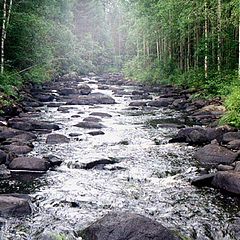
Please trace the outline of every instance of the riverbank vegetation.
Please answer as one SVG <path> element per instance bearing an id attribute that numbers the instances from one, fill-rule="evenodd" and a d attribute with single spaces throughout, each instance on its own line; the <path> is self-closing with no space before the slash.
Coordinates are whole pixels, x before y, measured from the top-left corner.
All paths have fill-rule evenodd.
<path id="1" fill-rule="evenodd" d="M 230 113 L 226 115 L 222 122 L 229 122 L 239 127 L 239 104 L 237 99 L 240 94 L 239 25 L 239 0 L 202 0 L 198 1 L 172 0 L 168 1 L 150 0 L 120 0 L 116 1 L 94 0 L 30 1 L 1 0 L 2 25 L 1 36 L 1 74 L 0 79 L 2 98 L 16 97 L 17 93 L 16 89 L 29 82 L 41 82 L 52 78 L 57 75 L 75 71 L 81 74 L 90 72 L 123 71 L 127 77 L 147 82 L 153 84 L 173 84 L 197 89 L 201 97 L 208 98 L 219 96 L 226 102 L 226 106 Z"/>

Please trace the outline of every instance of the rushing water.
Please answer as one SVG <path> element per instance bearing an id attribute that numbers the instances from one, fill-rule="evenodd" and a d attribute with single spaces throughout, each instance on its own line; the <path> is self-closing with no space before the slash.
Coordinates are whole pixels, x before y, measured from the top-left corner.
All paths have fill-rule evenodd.
<path id="1" fill-rule="evenodd" d="M 29 155 L 44 156 L 51 154 L 58 156 L 64 160 L 63 164 L 54 171 L 50 171 L 42 176 L 17 175 L 10 181 L 0 183 L 1 192 L 10 192 L 29 193 L 33 201 L 34 212 L 31 216 L 21 219 L 2 219 L 2 231 L 1 239 L 37 239 L 42 232 L 49 232 L 64 233 L 75 239 L 77 231 L 82 229 L 110 211 L 129 211 L 143 214 L 162 222 L 165 226 L 178 231 L 191 239 L 212 239 L 217 240 L 226 239 L 240 239 L 238 235 L 231 235 L 229 228 L 234 217 L 240 210 L 239 203 L 236 199 L 222 195 L 219 191 L 208 188 L 199 189 L 192 186 L 189 180 L 198 174 L 195 162 L 192 157 L 195 148 L 182 144 L 169 144 L 168 140 L 178 131 L 174 128 L 160 128 L 157 122 L 174 122 L 181 123 L 183 118 L 181 114 L 172 110 L 147 108 L 140 110 L 132 110 L 128 108 L 131 99 L 127 96 L 115 98 L 118 104 L 99 106 L 73 106 L 69 113 L 61 113 L 55 108 L 41 108 L 40 120 L 50 120 L 60 125 L 62 129 L 57 132 L 67 135 L 71 133 L 80 133 L 79 137 L 72 138 L 69 144 L 45 145 L 46 135 L 41 135 L 35 144 L 35 150 Z M 90 131 L 72 126 L 93 112 L 104 112 L 109 113 L 114 117 L 102 119 L 107 128 L 103 130 L 106 134 L 94 137 L 86 134 Z M 108 165 L 105 170 L 87 170 L 81 169 L 82 164 L 99 159 L 113 159 L 118 162 L 113 165 Z M 125 90 L 130 91 L 138 88 L 126 86 Z M 101 92 L 112 95 L 112 91 L 106 90 Z M 80 118 L 70 117 L 79 113 Z M 98 91 L 96 85 L 90 85 Z"/>

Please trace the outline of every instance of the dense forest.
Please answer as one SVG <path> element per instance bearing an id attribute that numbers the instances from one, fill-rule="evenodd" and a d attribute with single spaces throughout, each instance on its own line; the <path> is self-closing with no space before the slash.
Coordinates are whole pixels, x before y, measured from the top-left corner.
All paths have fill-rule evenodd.
<path id="1" fill-rule="evenodd" d="M 195 88 L 200 90 L 196 97 L 202 97 L 206 98 L 220 96 L 225 100 L 228 112 L 222 121 L 240 127 L 239 92 L 240 73 L 239 40 L 239 0 L 202 0 L 198 1 L 174 0 L 167 1 L 153 0 L 121 0 L 117 1 L 99 0 L 20 1 L 16 0 L 1 0 L 1 78 L 2 104 L 10 103 L 12 98 L 17 98 L 17 88 L 28 82 L 42 82 L 68 72 L 77 72 L 83 74 L 95 72 L 123 71 L 127 77 L 151 83 L 164 84 L 168 83 Z"/>

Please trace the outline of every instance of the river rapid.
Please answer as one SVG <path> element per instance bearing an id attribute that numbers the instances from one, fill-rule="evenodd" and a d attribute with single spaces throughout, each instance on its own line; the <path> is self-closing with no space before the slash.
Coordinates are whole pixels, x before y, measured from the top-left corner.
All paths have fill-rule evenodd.
<path id="1" fill-rule="evenodd" d="M 59 125 L 61 129 L 55 132 L 68 136 L 72 133 L 80 136 L 72 137 L 70 143 L 51 145 L 45 144 L 47 135 L 42 133 L 34 143 L 35 149 L 28 155 L 42 157 L 50 154 L 60 157 L 63 161 L 61 166 L 43 175 L 21 174 L 15 173 L 12 178 L 1 182 L 1 193 L 25 193 L 30 194 L 33 204 L 33 214 L 25 218 L 1 218 L 1 239 L 28 240 L 37 239 L 44 233 L 63 233 L 71 239 L 78 239 L 77 232 L 111 211 L 128 211 L 145 215 L 159 221 L 165 226 L 182 234 L 190 239 L 207 240 L 221 240 L 240 239 L 232 229 L 232 224 L 236 216 L 240 211 L 239 201 L 234 197 L 227 196 L 215 189 L 209 188 L 196 188 L 190 184 L 190 180 L 199 174 L 199 170 L 195 161 L 192 156 L 196 148 L 180 143 L 167 143 L 178 131 L 177 125 L 187 124 L 184 114 L 171 109 L 161 108 L 139 107 L 140 108 L 129 107 L 131 93 L 135 90 L 141 90 L 141 86 L 136 84 L 123 86 L 112 85 L 110 89 L 104 90 L 99 90 L 96 76 L 83 79 L 96 92 L 100 92 L 112 96 L 118 104 L 98 105 L 91 106 L 83 105 L 68 106 L 68 112 L 59 112 L 56 107 L 45 106 L 38 109 L 42 112 L 35 119 L 50 121 Z M 106 135 L 92 136 L 88 134 L 89 130 L 73 126 L 94 112 L 99 112 L 111 114 L 112 118 L 104 118 L 102 123 L 107 127 L 102 130 Z M 107 165 L 102 169 L 82 169 L 83 164 L 102 159 L 116 160 L 115 164 Z M 112 89 L 119 89 L 124 90 L 125 94 L 121 95 L 114 94 Z M 167 127 L 162 124 L 175 123 Z M 155 93 L 150 94 L 155 98 Z"/>

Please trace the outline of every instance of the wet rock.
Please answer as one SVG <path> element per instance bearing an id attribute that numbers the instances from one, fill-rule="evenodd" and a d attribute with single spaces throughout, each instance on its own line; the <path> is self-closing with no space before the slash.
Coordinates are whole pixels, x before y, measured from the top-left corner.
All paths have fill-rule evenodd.
<path id="1" fill-rule="evenodd" d="M 240 150 L 240 139 L 235 140 L 231 141 L 227 144 L 227 146 L 226 147 L 230 149 L 236 150 Z"/>
<path id="2" fill-rule="evenodd" d="M 104 104 L 114 104 L 116 103 L 114 99 L 111 97 L 107 95 L 100 93 L 92 93 L 92 94 L 80 96 L 67 101 L 67 105 L 87 105 Z"/>
<path id="3" fill-rule="evenodd" d="M 24 143 L 36 140 L 37 138 L 37 136 L 36 135 L 32 133 L 26 132 L 27 133 L 23 133 L 13 137 L 13 138 L 8 139 L 13 142 L 24 142 Z"/>
<path id="4" fill-rule="evenodd" d="M 24 118 L 15 118 L 9 120 L 8 123 L 9 126 L 15 129 L 26 131 L 31 131 L 44 129 L 49 130 L 58 130 L 60 129 L 58 125 L 40 121 Z"/>
<path id="5" fill-rule="evenodd" d="M 30 199 L 27 195 L 13 194 L 4 194 L 0 195 L 0 216 L 11 216 L 18 217 L 31 214 L 32 210 L 31 209 L 30 203 Z"/>
<path id="6" fill-rule="evenodd" d="M 224 134 L 223 137 L 222 141 L 223 143 L 227 143 L 231 142 L 235 140 L 240 140 L 240 131 L 236 132 L 229 132 Z"/>
<path id="7" fill-rule="evenodd" d="M 102 131 L 91 131 L 93 132 L 88 132 L 89 135 L 94 136 L 102 135 L 106 134 Z"/>
<path id="8" fill-rule="evenodd" d="M 72 137 L 77 137 L 83 135 L 80 133 L 70 133 L 69 136 Z"/>
<path id="9" fill-rule="evenodd" d="M 221 164 L 217 166 L 217 170 L 220 171 L 230 171 L 234 170 L 234 167 L 230 165 L 225 165 Z"/>
<path id="10" fill-rule="evenodd" d="M 4 180 L 7 179 L 11 177 L 11 172 L 7 169 L 6 165 L 0 165 L 0 180 Z"/>
<path id="11" fill-rule="evenodd" d="M 167 107 L 173 103 L 174 99 L 170 98 L 160 98 L 160 99 L 148 102 L 148 106 L 155 107 Z"/>
<path id="12" fill-rule="evenodd" d="M 159 223 L 151 219 L 141 215 L 129 213 L 110 213 L 81 232 L 80 235 L 86 240 L 148 240 L 152 239 L 157 240 L 176 240 L 180 238 L 174 236 L 172 232 L 163 226 Z"/>
<path id="13" fill-rule="evenodd" d="M 198 160 L 201 165 L 208 168 L 209 167 L 215 167 L 221 164 L 229 165 L 236 161 L 238 157 L 238 153 L 233 152 L 215 143 L 213 143 L 205 146 L 197 151 L 194 155 L 194 157 Z"/>
<path id="14" fill-rule="evenodd" d="M 82 116 L 78 115 L 72 115 L 71 118 L 80 118 Z"/>
<path id="15" fill-rule="evenodd" d="M 182 110 L 186 109 L 188 102 L 186 99 L 178 99 L 174 100 L 174 102 L 172 103 L 172 107 L 178 110 Z"/>
<path id="16" fill-rule="evenodd" d="M 89 95 L 91 93 L 92 89 L 86 84 L 81 84 L 83 85 L 79 85 L 77 88 L 80 94 L 83 95 Z"/>
<path id="17" fill-rule="evenodd" d="M 99 118 L 95 117 L 86 117 L 88 118 L 84 118 L 83 121 L 86 122 L 99 122 L 103 121 Z"/>
<path id="18" fill-rule="evenodd" d="M 204 129 L 200 127 L 192 127 L 190 128 L 185 128 L 180 130 L 177 134 L 177 136 L 170 140 L 171 143 L 176 142 L 186 142 L 192 144 L 201 144 L 206 143 L 209 141 L 207 137 L 207 131 Z"/>
<path id="19" fill-rule="evenodd" d="M 75 108 L 71 107 L 61 106 L 59 107 L 58 107 L 57 111 L 63 112 L 67 112 L 67 113 L 71 110 Z"/>
<path id="20" fill-rule="evenodd" d="M 46 141 L 47 144 L 58 144 L 69 143 L 70 141 L 70 139 L 65 136 L 61 134 L 50 134 L 52 135 L 48 135 Z"/>
<path id="21" fill-rule="evenodd" d="M 0 141 L 5 141 L 7 139 L 12 138 L 18 135 L 23 133 L 23 132 L 18 130 L 6 127 L 0 127 Z"/>
<path id="22" fill-rule="evenodd" d="M 214 187 L 218 188 L 225 191 L 235 194 L 240 195 L 240 172 L 218 172 L 214 178 L 212 183 Z"/>
<path id="23" fill-rule="evenodd" d="M 4 153 L 6 152 L 0 149 L 0 164 L 2 164 L 6 163 L 8 157 L 7 153 Z"/>
<path id="24" fill-rule="evenodd" d="M 45 156 L 44 159 L 45 159 L 49 162 L 51 167 L 61 166 L 60 165 L 62 164 L 63 160 L 60 158 L 54 155 L 47 155 L 49 156 Z"/>
<path id="25" fill-rule="evenodd" d="M 240 172 L 240 161 L 237 161 L 235 162 L 234 171 L 239 172 Z"/>
<path id="26" fill-rule="evenodd" d="M 34 96 L 38 101 L 43 102 L 49 102 L 54 100 L 54 96 L 47 94 L 38 94 Z"/>
<path id="27" fill-rule="evenodd" d="M 60 90 L 59 89 L 59 93 L 64 96 L 72 95 L 73 94 L 77 94 L 77 90 L 74 88 L 64 88 Z"/>
<path id="28" fill-rule="evenodd" d="M 4 149 L 17 155 L 21 155 L 29 153 L 33 150 L 33 148 L 27 145 L 23 145 L 21 146 L 13 144 L 9 144 L 11 145 L 4 146 Z"/>
<path id="29" fill-rule="evenodd" d="M 97 129 L 106 128 L 103 124 L 95 122 L 81 122 L 75 125 L 74 126 L 87 129 Z"/>
<path id="30" fill-rule="evenodd" d="M 211 186 L 213 179 L 214 178 L 216 174 L 214 173 L 210 174 L 205 174 L 196 178 L 194 178 L 191 182 L 192 185 L 199 187 L 207 186 Z"/>
<path id="31" fill-rule="evenodd" d="M 105 118 L 110 118 L 113 116 L 107 113 L 99 112 L 94 112 L 89 115 L 94 116 Z"/>
<path id="32" fill-rule="evenodd" d="M 147 106 L 147 102 L 139 101 L 134 101 L 136 102 L 132 102 L 128 105 L 130 106 L 137 107 L 142 107 Z"/>
<path id="33" fill-rule="evenodd" d="M 12 160 L 9 165 L 9 169 L 12 170 L 18 170 L 35 171 L 42 171 L 44 172 L 48 170 L 49 168 L 49 163 L 44 159 L 42 159 L 34 157 L 19 157 Z"/>
<path id="34" fill-rule="evenodd" d="M 117 162 L 112 160 L 106 159 L 102 159 L 100 160 L 94 161 L 86 164 L 82 167 L 83 169 L 88 170 L 92 169 L 103 170 L 106 165 L 113 164 L 117 163 Z"/>

